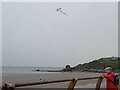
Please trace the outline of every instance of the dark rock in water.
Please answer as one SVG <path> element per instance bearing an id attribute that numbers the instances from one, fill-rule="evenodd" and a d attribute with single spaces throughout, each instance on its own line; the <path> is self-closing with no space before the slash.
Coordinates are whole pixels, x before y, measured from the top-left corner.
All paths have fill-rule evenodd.
<path id="1" fill-rule="evenodd" d="M 72 69 L 70 65 L 66 65 L 64 69 L 60 71 L 68 72 L 73 70 Z"/>
<path id="2" fill-rule="evenodd" d="M 38 69 L 36 70 L 34 71 L 41 71 Z"/>
<path id="3" fill-rule="evenodd" d="M 33 70 L 31 71 L 40 72 L 62 72 L 62 70 L 42 70 L 36 69 L 38 70 Z"/>

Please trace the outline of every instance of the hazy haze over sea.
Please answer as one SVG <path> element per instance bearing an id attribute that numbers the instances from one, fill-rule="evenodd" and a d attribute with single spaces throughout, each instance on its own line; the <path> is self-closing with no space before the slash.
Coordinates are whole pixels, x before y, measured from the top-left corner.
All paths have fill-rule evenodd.
<path id="1" fill-rule="evenodd" d="M 39 67 L 35 66 L 37 67 L 33 66 L 3 66 L 2 68 L 2 72 L 11 72 L 9 73 L 14 72 L 12 73 L 17 72 L 22 72 L 20 73 L 27 72 L 25 73 L 29 72 L 32 72 L 32 70 L 38 70 L 36 69 L 43 70 L 62 70 L 64 68 L 62 67 Z"/>

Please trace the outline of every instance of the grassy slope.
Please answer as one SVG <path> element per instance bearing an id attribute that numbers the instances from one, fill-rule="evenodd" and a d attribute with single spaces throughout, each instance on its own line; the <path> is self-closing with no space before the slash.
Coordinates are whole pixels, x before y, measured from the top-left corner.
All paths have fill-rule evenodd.
<path id="1" fill-rule="evenodd" d="M 120 60 L 112 60 L 112 58 L 100 58 L 102 59 L 92 61 L 92 62 L 87 63 L 83 64 L 80 64 L 74 67 L 75 68 L 79 69 L 77 70 L 86 69 L 97 69 L 102 70 L 106 67 L 112 67 L 114 71 L 115 70 L 118 70 L 118 65 L 120 65 Z"/>

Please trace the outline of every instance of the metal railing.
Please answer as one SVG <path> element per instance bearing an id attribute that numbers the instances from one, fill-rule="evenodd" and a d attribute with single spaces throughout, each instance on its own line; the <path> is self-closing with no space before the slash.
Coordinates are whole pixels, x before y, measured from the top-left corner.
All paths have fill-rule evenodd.
<path id="1" fill-rule="evenodd" d="M 97 83 L 96 84 L 96 88 L 95 86 L 96 90 L 100 90 L 101 84 L 103 79 L 100 75 L 100 77 L 94 77 L 84 78 L 80 78 L 76 79 L 78 78 L 69 79 L 61 80 L 47 81 L 42 81 L 44 82 L 41 81 L 29 83 L 21 83 L 17 84 L 13 83 L 6 84 L 8 83 L 3 84 L 1 87 L 2 90 L 6 90 L 10 89 L 13 90 L 18 87 L 22 87 L 29 86 L 37 85 L 50 84 L 55 83 L 66 82 L 70 82 L 67 88 L 67 90 L 74 90 L 75 84 L 76 86 L 77 81 L 82 80 L 87 80 L 94 79 L 98 79 Z"/>

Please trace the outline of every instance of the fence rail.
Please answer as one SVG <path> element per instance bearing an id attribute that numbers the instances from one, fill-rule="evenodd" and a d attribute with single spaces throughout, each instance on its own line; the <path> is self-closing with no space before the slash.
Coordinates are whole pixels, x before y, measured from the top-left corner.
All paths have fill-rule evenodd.
<path id="1" fill-rule="evenodd" d="M 41 81 L 29 83 L 18 83 L 20 84 L 11 83 L 7 84 L 7 83 L 4 84 L 0 87 L 4 90 L 8 90 L 9 88 L 13 90 L 18 87 L 22 87 L 29 86 L 37 85 L 50 84 L 55 83 L 66 82 L 70 82 L 68 86 L 68 90 L 74 90 L 74 88 L 78 80 L 87 80 L 94 79 L 98 79 L 97 83 L 96 84 L 96 90 L 100 90 L 100 88 L 103 78 L 101 77 L 90 77 L 88 78 L 80 78 L 76 79 L 78 78 L 69 79 L 61 80 L 47 81 L 42 81 L 44 82 Z"/>

